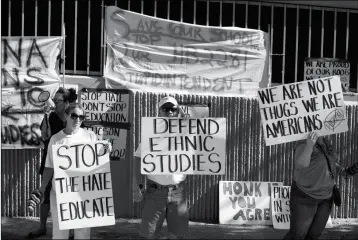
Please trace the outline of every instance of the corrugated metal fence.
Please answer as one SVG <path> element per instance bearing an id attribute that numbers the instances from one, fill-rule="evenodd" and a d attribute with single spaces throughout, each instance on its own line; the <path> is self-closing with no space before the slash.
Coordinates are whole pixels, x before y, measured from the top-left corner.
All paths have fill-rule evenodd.
<path id="1" fill-rule="evenodd" d="M 260 122 L 259 105 L 256 99 L 245 98 L 187 95 L 177 95 L 178 103 L 187 103 L 206 104 L 210 106 L 210 117 L 227 117 L 227 163 L 225 176 L 189 176 L 186 182 L 189 194 L 190 220 L 217 223 L 219 210 L 218 197 L 218 184 L 220 180 L 261 181 L 282 181 L 286 185 L 291 184 L 292 176 L 294 143 L 290 143 L 266 147 L 264 141 Z M 26 207 L 27 199 L 32 189 L 39 185 L 39 178 L 37 174 L 40 157 L 40 150 L 2 150 L 2 216 L 27 216 Z M 142 116 L 157 116 L 158 110 L 157 106 L 158 100 L 163 96 L 153 93 L 133 93 L 131 99 L 131 105 L 130 118 L 132 125 L 128 139 L 128 155 L 123 166 L 131 168 L 132 155 L 140 140 L 140 125 Z M 332 137 L 332 141 L 337 150 L 339 162 L 343 166 L 347 166 L 357 161 L 358 151 L 358 105 L 347 105 L 347 112 L 349 131 Z M 345 218 L 358 218 L 358 177 L 344 181 L 339 178 L 339 185 L 342 191 L 343 201 L 342 207 L 334 209 L 332 217 Z M 128 191 L 114 196 L 124 196 L 115 198 L 116 206 L 122 207 L 116 217 L 141 217 L 141 204 L 131 204 L 131 185 L 130 181 L 121 181 L 121 191 Z M 127 168 L 116 174 L 126 174 L 129 179 L 133 176 Z"/>

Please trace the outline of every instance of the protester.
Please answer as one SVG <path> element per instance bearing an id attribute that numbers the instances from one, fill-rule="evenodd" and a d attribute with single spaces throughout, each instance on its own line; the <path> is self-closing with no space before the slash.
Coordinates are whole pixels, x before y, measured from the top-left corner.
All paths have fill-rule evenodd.
<path id="1" fill-rule="evenodd" d="M 295 158 L 294 179 L 291 187 L 290 208 L 291 213 L 290 228 L 289 232 L 285 235 L 284 239 L 318 239 L 323 231 L 327 222 L 332 208 L 333 200 L 332 192 L 335 183 L 334 179 L 339 175 L 347 177 L 352 176 L 358 172 L 358 162 L 350 167 L 346 168 L 340 166 L 336 161 L 336 156 L 330 143 L 327 138 L 318 136 L 317 132 L 312 132 L 306 140 L 300 141 L 297 145 L 295 152 Z M 329 169 L 327 158 L 331 164 Z"/>
<path id="2" fill-rule="evenodd" d="M 66 127 L 62 130 L 56 134 L 51 137 L 48 147 L 51 149 L 53 145 L 60 144 L 71 144 L 81 142 L 93 142 L 97 141 L 97 137 L 94 132 L 80 128 L 81 124 L 85 117 L 84 112 L 81 106 L 76 103 L 72 103 L 66 107 L 65 111 L 65 115 Z M 53 234 L 52 239 L 68 239 L 70 230 L 59 230 L 59 224 L 56 199 L 56 194 L 55 187 L 51 189 L 50 197 L 53 226 Z M 39 189 L 42 194 L 45 190 L 47 185 L 52 179 L 52 185 L 55 186 L 55 181 L 53 177 L 54 171 L 53 166 L 54 168 L 52 151 L 50 150 L 47 154 L 44 172 L 43 173 L 43 180 L 40 189 Z M 80 229 L 74 229 L 74 239 L 90 239 L 90 228 L 82 228 Z M 111 147 L 108 142 L 105 147 L 111 151 Z"/>
<path id="3" fill-rule="evenodd" d="M 76 102 L 77 98 L 76 90 L 72 88 L 69 89 L 59 88 L 54 97 L 52 101 L 54 102 L 55 106 L 54 110 L 49 115 L 46 113 L 41 125 L 41 135 L 44 142 L 44 148 L 41 161 L 39 172 L 40 175 L 43 175 L 48 146 L 51 136 L 55 135 L 65 127 L 65 109 L 70 103 Z M 46 235 L 47 229 L 46 224 L 50 209 L 50 193 L 52 186 L 51 181 L 50 181 L 44 193 L 44 197 L 43 201 L 40 205 L 40 224 L 39 228 L 35 231 L 28 234 L 28 238 L 34 238 Z M 51 104 L 46 104 L 45 108 L 49 108 Z M 46 112 L 50 109 L 46 109 Z"/>
<path id="4" fill-rule="evenodd" d="M 161 236 L 161 231 L 164 220 L 166 219 L 169 232 L 172 238 L 180 238 L 187 234 L 189 224 L 187 202 L 187 195 L 184 183 L 187 175 L 179 174 L 174 174 L 172 175 L 147 175 L 146 188 L 144 195 L 144 206 L 140 229 L 140 234 L 146 238 L 157 238 Z M 133 196 L 135 201 L 140 202 L 143 198 L 144 189 L 140 175 L 141 149 L 140 144 L 134 154 L 133 183 Z M 184 114 L 174 97 L 165 97 L 159 101 L 159 117 L 179 117 L 179 111 L 182 116 Z"/>

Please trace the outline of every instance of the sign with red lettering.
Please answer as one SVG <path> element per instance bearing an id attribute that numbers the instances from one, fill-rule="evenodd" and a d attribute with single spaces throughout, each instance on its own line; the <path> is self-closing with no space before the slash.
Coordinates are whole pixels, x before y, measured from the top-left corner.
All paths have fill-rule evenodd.
<path id="1" fill-rule="evenodd" d="M 272 225 L 270 201 L 271 193 L 271 186 L 282 186 L 283 182 L 269 182 L 235 181 L 219 181 L 219 221 L 221 224 L 254 225 Z"/>
<path id="2" fill-rule="evenodd" d="M 226 118 L 189 118 L 191 119 L 177 118 L 149 117 L 142 117 L 141 138 L 141 174 L 185 174 L 204 175 L 206 174 L 221 175 L 225 174 L 226 160 Z"/>
<path id="3" fill-rule="evenodd" d="M 258 92 L 258 97 L 260 108 L 262 126 L 267 146 L 301 140 L 307 138 L 310 132 L 315 131 L 321 136 L 340 133 L 348 131 L 346 109 L 342 92 L 341 82 L 339 76 L 322 78 L 294 83 L 281 85 L 269 88 L 260 89 Z"/>
<path id="4" fill-rule="evenodd" d="M 53 156 L 55 184 L 59 225 L 60 229 L 72 229 L 114 225 L 115 223 L 114 206 L 110 165 L 109 156 L 109 152 L 104 148 L 106 141 L 99 141 L 88 143 L 77 143 L 69 145 L 52 145 Z"/>

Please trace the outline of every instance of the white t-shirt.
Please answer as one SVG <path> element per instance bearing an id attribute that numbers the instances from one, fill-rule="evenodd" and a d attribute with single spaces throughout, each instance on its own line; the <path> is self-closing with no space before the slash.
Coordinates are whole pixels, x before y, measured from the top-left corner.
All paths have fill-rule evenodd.
<path id="1" fill-rule="evenodd" d="M 186 179 L 186 175 L 182 174 L 163 175 L 156 175 L 148 174 L 147 177 L 148 179 L 157 183 L 161 185 L 175 185 L 180 183 Z M 141 144 L 139 143 L 138 147 L 135 152 L 133 157 L 137 157 L 141 158 Z"/>
<path id="2" fill-rule="evenodd" d="M 65 134 L 63 130 L 62 130 L 56 134 L 51 137 L 48 147 L 48 150 L 46 158 L 45 167 L 50 168 L 54 168 L 53 159 L 52 149 L 52 145 L 63 144 L 71 144 L 81 142 L 92 142 L 97 141 L 97 137 L 95 133 L 89 130 L 86 130 L 80 127 L 77 133 L 70 135 Z M 55 179 L 53 176 L 52 181 L 52 191 L 56 192 L 55 191 Z"/>

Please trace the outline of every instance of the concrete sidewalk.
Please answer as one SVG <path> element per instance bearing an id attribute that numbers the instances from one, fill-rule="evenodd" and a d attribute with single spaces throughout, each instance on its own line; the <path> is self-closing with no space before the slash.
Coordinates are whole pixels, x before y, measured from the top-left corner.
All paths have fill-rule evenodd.
<path id="1" fill-rule="evenodd" d="M 249 226 L 227 225 L 208 224 L 202 223 L 190 222 L 190 230 L 191 234 L 187 238 L 194 239 L 282 239 L 287 230 L 281 230 L 273 229 L 272 226 Z M 140 237 L 137 232 L 138 232 L 140 220 L 136 219 L 117 219 L 115 226 L 92 228 L 92 239 L 139 239 Z M 34 218 L 2 218 L 1 228 L 1 235 L 2 239 L 24 239 L 30 231 L 34 231 L 39 225 L 39 220 Z M 358 219 L 333 219 L 333 227 L 325 230 L 321 238 L 324 239 L 358 239 Z M 49 220 L 48 226 L 47 235 L 37 239 L 51 239 L 51 231 L 52 225 Z M 167 236 L 168 234 L 166 226 L 162 232 Z"/>

